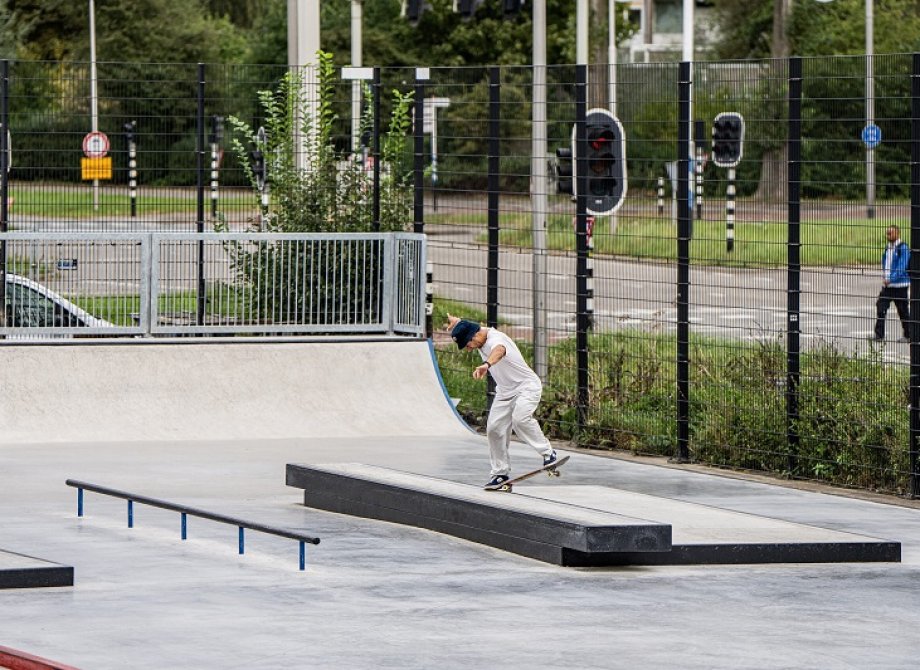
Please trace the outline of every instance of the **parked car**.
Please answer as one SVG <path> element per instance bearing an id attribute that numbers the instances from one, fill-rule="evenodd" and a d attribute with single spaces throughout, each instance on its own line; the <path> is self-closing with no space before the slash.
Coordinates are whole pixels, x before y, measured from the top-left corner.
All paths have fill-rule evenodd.
<path id="1" fill-rule="evenodd" d="M 25 277 L 7 273 L 6 278 L 5 311 L 6 315 L 6 326 L 16 328 L 44 327 L 67 328 L 85 328 L 114 327 L 112 323 L 94 316 L 45 286 Z"/>

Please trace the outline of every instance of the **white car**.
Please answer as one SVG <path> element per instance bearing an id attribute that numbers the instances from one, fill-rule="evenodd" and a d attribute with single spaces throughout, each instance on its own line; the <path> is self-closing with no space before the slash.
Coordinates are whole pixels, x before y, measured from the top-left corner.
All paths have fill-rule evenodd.
<path id="1" fill-rule="evenodd" d="M 91 328 L 114 327 L 113 323 L 97 318 L 45 286 L 25 277 L 7 273 L 5 299 L 6 326 L 12 328 L 30 328 L 37 327 L 60 328 Z"/>

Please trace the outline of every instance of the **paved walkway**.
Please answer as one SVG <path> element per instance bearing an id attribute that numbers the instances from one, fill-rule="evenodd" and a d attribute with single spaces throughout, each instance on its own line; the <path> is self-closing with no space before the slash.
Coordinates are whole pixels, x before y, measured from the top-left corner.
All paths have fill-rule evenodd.
<path id="1" fill-rule="evenodd" d="M 0 536 L 4 548 L 76 567 L 74 588 L 0 590 L 0 638 L 5 645 L 85 669 L 128 668 L 132 669 L 285 667 L 324 668 L 474 668 L 492 666 L 539 668 L 912 668 L 920 652 L 920 510 L 575 452 L 558 487 L 542 480 L 527 491 L 556 496 L 575 486 L 588 496 L 600 486 L 903 542 L 903 563 L 576 569 L 556 567 L 428 531 L 303 508 L 300 491 L 284 486 L 286 463 L 360 462 L 477 484 L 489 469 L 484 439 L 457 423 L 442 396 L 425 401 L 433 376 L 412 382 L 428 353 L 420 342 L 393 353 L 406 367 L 375 357 L 371 344 L 357 344 L 334 371 L 304 372 L 305 383 L 323 386 L 334 372 L 355 384 L 387 384 L 373 388 L 382 406 L 404 402 L 413 384 L 418 402 L 403 423 L 387 423 L 390 432 L 209 440 L 57 441 L 0 444 Z M 76 492 L 63 484 L 68 476 L 316 534 L 323 543 L 307 549 L 307 571 L 299 572 L 296 542 L 249 533 L 245 556 L 237 553 L 236 529 L 190 518 L 188 541 L 180 541 L 178 514 L 136 506 L 134 529 L 126 528 L 124 501 L 87 494 L 85 518 L 76 519 Z M 537 460 L 526 446 L 513 446 L 515 468 Z M 418 431 L 412 420 L 429 412 L 437 431 Z M 306 413 L 332 408 L 339 399 L 330 396 Z M 328 345 L 315 345 L 319 361 Z M 367 374 L 376 364 L 387 373 Z"/>

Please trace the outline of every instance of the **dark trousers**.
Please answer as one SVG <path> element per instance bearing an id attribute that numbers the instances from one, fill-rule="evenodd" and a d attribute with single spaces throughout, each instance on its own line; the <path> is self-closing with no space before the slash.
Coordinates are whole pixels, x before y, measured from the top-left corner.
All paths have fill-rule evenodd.
<path id="1" fill-rule="evenodd" d="M 882 288 L 876 303 L 877 313 L 877 318 L 874 331 L 877 338 L 884 339 L 885 333 L 885 321 L 891 302 L 894 302 L 899 317 L 902 325 L 904 337 L 909 337 L 909 302 L 908 297 L 909 287 L 895 287 L 887 286 Z"/>

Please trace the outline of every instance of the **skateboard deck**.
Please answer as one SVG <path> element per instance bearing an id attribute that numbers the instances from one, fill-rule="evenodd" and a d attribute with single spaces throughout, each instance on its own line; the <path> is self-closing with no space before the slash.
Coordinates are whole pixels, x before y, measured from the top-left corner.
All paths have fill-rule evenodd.
<path id="1" fill-rule="evenodd" d="M 484 490 L 510 492 L 513 484 L 523 481 L 543 472 L 550 476 L 561 476 L 557 469 L 569 461 L 570 455 L 565 455 L 558 458 L 553 464 L 541 467 L 512 478 L 497 486 L 486 486 Z"/>

